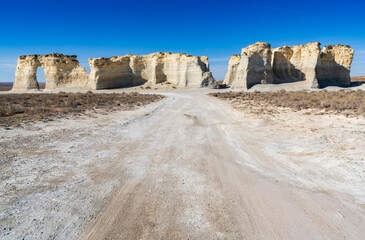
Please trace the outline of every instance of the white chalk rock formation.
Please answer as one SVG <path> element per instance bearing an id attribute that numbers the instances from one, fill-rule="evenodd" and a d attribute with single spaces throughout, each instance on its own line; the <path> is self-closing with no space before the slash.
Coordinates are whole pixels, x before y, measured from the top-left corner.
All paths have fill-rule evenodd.
<path id="1" fill-rule="evenodd" d="M 34 89 L 38 91 L 39 87 L 36 76 L 38 67 L 42 67 L 44 69 L 46 81 L 46 89 L 74 87 L 85 87 L 88 82 L 88 74 L 84 68 L 80 67 L 75 55 L 66 55 L 55 53 L 51 53 L 53 54 L 20 56 L 18 60 L 13 87 L 12 90 L 21 91 Z"/>
<path id="2" fill-rule="evenodd" d="M 103 58 L 93 58 L 89 59 L 89 63 L 91 71 L 89 77 L 89 82 L 88 86 L 92 89 L 100 89 L 115 88 L 130 85 L 133 83 L 133 76 L 132 71 L 130 67 L 130 57 L 126 56 L 120 57 L 115 57 L 107 58 L 101 57 Z"/>
<path id="3" fill-rule="evenodd" d="M 218 83 L 217 82 L 214 78 L 211 72 L 205 72 L 203 75 L 202 81 L 201 83 L 201 87 L 204 87 L 214 89 L 218 89 L 219 87 Z"/>
<path id="4" fill-rule="evenodd" d="M 305 45 L 290 46 L 286 46 L 273 49 L 272 50 L 273 53 L 272 66 L 274 77 L 274 83 L 284 83 L 301 81 L 305 81 L 307 86 L 315 88 L 318 87 L 318 83 L 315 69 L 317 64 L 321 49 L 320 48 L 320 42 L 312 42 Z"/>
<path id="5" fill-rule="evenodd" d="M 38 82 L 36 77 L 37 75 L 37 69 L 41 64 L 39 60 L 39 55 L 30 55 L 26 56 L 19 56 L 15 74 L 15 78 L 12 90 L 22 91 L 31 90 L 39 90 L 39 87 Z"/>
<path id="6" fill-rule="evenodd" d="M 254 44 L 242 49 L 241 58 L 240 62 L 237 68 L 236 76 L 232 82 L 232 88 L 242 88 L 247 89 L 251 87 L 256 84 L 261 84 L 272 83 L 273 79 L 271 65 L 271 49 L 269 44 L 261 42 L 258 42 Z"/>
<path id="7" fill-rule="evenodd" d="M 238 67 L 240 63 L 241 59 L 241 56 L 239 55 L 232 55 L 228 65 L 228 71 L 223 82 L 223 84 L 229 85 L 233 85 L 232 84 L 236 76 Z"/>
<path id="8" fill-rule="evenodd" d="M 351 81 L 350 72 L 351 64 L 353 59 L 354 51 L 350 46 L 346 45 L 330 45 L 324 47 L 320 54 L 320 58 L 316 67 L 316 70 L 318 82 L 321 87 L 332 86 L 338 86 L 347 87 L 351 85 Z"/>
<path id="9" fill-rule="evenodd" d="M 302 81 L 308 87 L 315 88 L 333 85 L 346 87 L 351 85 L 350 78 L 350 67 L 352 62 L 354 51 L 349 46 L 339 45 L 335 45 L 325 46 L 321 52 L 320 42 L 312 42 L 305 45 L 287 46 L 271 49 L 269 44 L 261 43 L 257 43 L 248 47 L 243 49 L 240 58 L 235 55 L 233 55 L 229 63 L 228 70 L 224 83 L 233 87 L 247 89 L 256 84 L 263 83 L 285 83 Z M 268 65 L 270 61 L 271 63 L 270 70 Z"/>
<path id="10" fill-rule="evenodd" d="M 209 67 L 208 58 L 204 56 L 200 57 L 180 53 L 176 54 L 159 52 L 146 55 L 137 56 L 135 55 L 129 55 L 106 58 L 93 58 L 89 59 L 90 69 L 91 67 L 89 86 L 94 89 L 114 88 L 127 86 L 130 85 L 137 85 L 145 83 L 156 84 L 166 82 L 179 86 L 200 86 L 202 82 L 204 73 L 209 71 Z"/>
<path id="11" fill-rule="evenodd" d="M 132 55 L 119 56 L 108 58 L 94 58 L 88 59 L 92 73 L 88 74 L 85 69 L 79 66 L 79 63 L 74 55 L 70 56 L 59 54 L 35 55 L 23 56 L 19 57 L 13 89 L 14 90 L 21 90 L 38 89 L 38 83 L 36 77 L 38 67 L 44 67 L 46 82 L 46 89 L 63 88 L 69 87 L 73 88 L 77 87 L 93 89 L 100 89 L 124 87 L 130 85 L 139 85 L 144 83 L 148 83 L 152 85 L 164 82 L 169 82 L 174 85 L 186 87 L 193 86 L 197 87 L 201 85 L 204 73 L 209 71 L 209 67 L 208 58 L 204 56 L 200 57 L 183 54 L 176 54 L 159 52 L 140 56 Z"/>
<path id="12" fill-rule="evenodd" d="M 79 66 L 79 62 L 76 55 L 66 55 L 55 53 L 40 56 L 41 67 L 43 67 L 45 75 L 46 81 L 46 89 L 67 88 L 82 88 L 87 86 L 88 80 L 88 74 L 85 68 Z"/>

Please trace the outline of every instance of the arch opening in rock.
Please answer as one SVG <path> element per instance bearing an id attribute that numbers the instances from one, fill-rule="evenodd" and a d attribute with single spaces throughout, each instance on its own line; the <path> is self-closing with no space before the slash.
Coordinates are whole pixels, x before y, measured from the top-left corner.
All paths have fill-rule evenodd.
<path id="1" fill-rule="evenodd" d="M 39 89 L 45 88 L 43 87 L 47 84 L 46 83 L 45 73 L 43 67 L 39 66 L 36 71 L 36 79 L 38 83 Z"/>

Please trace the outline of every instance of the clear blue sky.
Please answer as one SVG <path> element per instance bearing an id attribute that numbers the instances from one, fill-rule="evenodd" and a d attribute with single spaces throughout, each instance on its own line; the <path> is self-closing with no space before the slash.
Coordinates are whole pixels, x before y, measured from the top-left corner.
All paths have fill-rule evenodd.
<path id="1" fill-rule="evenodd" d="M 68 0 L 56 1 L 29 1 L 3 0 L 0 5 L 0 82 L 13 81 L 17 58 L 20 55 L 57 52 L 65 54 L 76 54 L 82 66 L 87 67 L 87 57 L 105 57 L 129 54 L 147 54 L 159 51 L 182 52 L 194 55 L 208 55 L 214 77 L 219 80 L 224 78 L 230 55 L 239 54 L 242 48 L 259 41 L 269 42 L 273 47 L 288 45 L 305 44 L 312 41 L 320 41 L 323 45 L 334 44 L 347 44 L 355 49 L 355 56 L 352 68 L 352 76 L 365 75 L 365 2 L 352 0 L 342 1 L 338 0 L 324 1 L 313 0 L 301 1 L 201 1 L 197 0 L 173 1 L 160 1 L 156 0 L 144 1 L 113 1 L 109 0 L 87 1 Z"/>

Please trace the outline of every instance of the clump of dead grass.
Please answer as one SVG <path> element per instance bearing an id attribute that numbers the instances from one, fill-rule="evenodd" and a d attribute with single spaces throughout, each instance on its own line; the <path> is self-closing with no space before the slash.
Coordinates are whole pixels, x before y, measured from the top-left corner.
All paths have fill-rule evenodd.
<path id="1" fill-rule="evenodd" d="M 360 115 L 365 116 L 365 91 L 361 90 L 351 90 L 329 91 L 325 90 L 319 91 L 290 91 L 280 90 L 282 91 L 268 92 L 261 92 L 257 91 L 253 92 L 237 92 L 215 93 L 211 93 L 212 96 L 232 102 L 236 106 L 240 105 L 261 107 L 261 112 L 273 111 L 272 107 L 276 107 L 289 108 L 298 111 L 309 109 L 322 110 L 325 112 L 341 113 L 347 115 L 358 116 Z"/>
<path id="2" fill-rule="evenodd" d="M 39 121 L 50 121 L 56 118 L 59 118 L 71 115 L 80 115 L 86 112 L 95 112 L 106 113 L 117 110 L 131 110 L 158 100 L 162 99 L 163 95 L 149 94 L 140 94 L 135 92 L 129 93 L 94 93 L 90 91 L 86 93 L 68 93 L 62 92 L 55 94 L 41 94 L 37 93 L 13 94 L 4 94 L 0 95 L 0 127 L 20 126 L 20 123 Z"/>

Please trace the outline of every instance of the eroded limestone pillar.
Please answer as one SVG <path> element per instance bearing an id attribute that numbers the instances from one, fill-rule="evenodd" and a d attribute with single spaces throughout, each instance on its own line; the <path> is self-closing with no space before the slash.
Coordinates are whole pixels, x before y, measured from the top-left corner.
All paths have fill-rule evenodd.
<path id="1" fill-rule="evenodd" d="M 37 68 L 41 65 L 39 59 L 39 55 L 29 55 L 25 56 L 19 56 L 15 74 L 15 78 L 12 90 L 17 91 L 35 90 L 39 90 L 39 85 L 37 79 Z"/>

